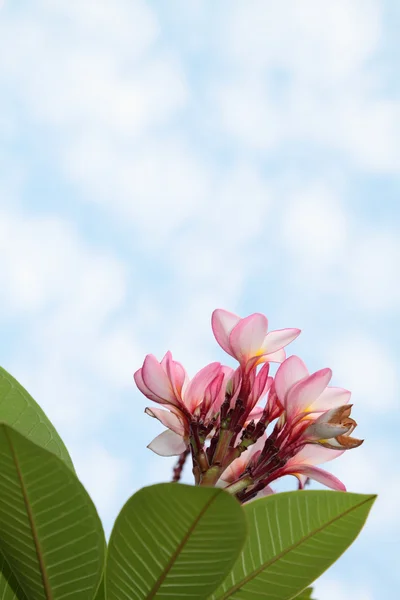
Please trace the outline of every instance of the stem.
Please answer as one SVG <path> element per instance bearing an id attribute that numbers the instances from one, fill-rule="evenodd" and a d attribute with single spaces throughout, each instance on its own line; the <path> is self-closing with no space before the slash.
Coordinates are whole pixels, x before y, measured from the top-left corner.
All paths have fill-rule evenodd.
<path id="1" fill-rule="evenodd" d="M 246 476 L 245 478 L 239 479 L 231 484 L 225 488 L 223 489 L 233 495 L 236 494 L 250 486 L 254 483 L 253 479 L 249 476 Z"/>
<path id="2" fill-rule="evenodd" d="M 172 482 L 179 482 L 185 462 L 190 452 L 190 448 L 188 448 L 182 453 L 181 453 L 175 466 L 173 470 L 173 475 Z"/>
<path id="3" fill-rule="evenodd" d="M 233 436 L 233 432 L 227 429 L 222 429 L 220 435 L 213 458 L 212 465 L 222 465 L 223 462 Z"/>
<path id="4" fill-rule="evenodd" d="M 202 475 L 201 480 L 199 485 L 202 486 L 215 486 L 223 470 L 221 466 L 215 465 L 213 466 L 212 466 Z"/>

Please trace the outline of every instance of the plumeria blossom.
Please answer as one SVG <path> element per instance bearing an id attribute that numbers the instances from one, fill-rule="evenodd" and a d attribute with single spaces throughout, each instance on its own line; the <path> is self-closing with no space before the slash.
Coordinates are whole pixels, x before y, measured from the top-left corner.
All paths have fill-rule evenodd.
<path id="1" fill-rule="evenodd" d="M 287 475 L 293 475 L 298 479 L 300 489 L 303 489 L 307 479 L 313 479 L 333 489 L 341 491 L 345 491 L 346 489 L 343 483 L 332 474 L 316 466 L 334 459 L 341 455 L 344 451 L 330 450 L 310 444 L 306 444 L 299 452 L 289 459 L 283 467 L 277 468 L 269 474 L 269 483 Z M 222 475 L 222 480 L 227 483 L 232 483 L 240 478 L 245 474 L 247 469 L 255 466 L 265 444 L 267 437 L 263 436 L 251 447 L 230 465 Z M 268 484 L 268 493 L 273 492 Z"/>
<path id="2" fill-rule="evenodd" d="M 199 420 L 204 426 L 216 415 L 225 397 L 225 389 L 228 378 L 232 376 L 234 370 L 217 362 L 208 365 L 202 369 L 190 380 L 182 365 L 172 359 L 172 355 L 169 351 L 159 363 L 153 355 L 146 356 L 142 368 L 135 372 L 134 377 L 137 387 L 147 398 L 165 406 L 168 410 L 149 408 L 144 412 L 157 419 L 169 429 L 156 437 L 148 446 L 152 450 L 158 454 L 166 456 L 178 455 L 183 452 L 188 445 L 190 434 L 190 422 Z"/>
<path id="3" fill-rule="evenodd" d="M 348 390 L 336 387 L 327 387 L 332 377 L 332 371 L 328 368 L 322 369 L 311 375 L 309 373 L 303 361 L 298 356 L 291 356 L 282 363 L 278 369 L 275 378 L 275 387 L 278 398 L 284 407 L 286 412 L 287 421 L 293 421 L 299 418 L 315 413 L 321 413 L 327 410 L 347 404 L 350 400 L 351 394 Z"/>
<path id="4" fill-rule="evenodd" d="M 285 475 L 293 475 L 298 479 L 299 487 L 303 488 L 307 479 L 313 479 L 337 490 L 345 491 L 344 484 L 318 466 L 361 444 L 362 440 L 351 437 L 357 423 L 351 416 L 350 392 L 342 388 L 329 386 L 333 374 L 330 368 L 324 368 L 310 374 L 304 362 L 296 355 L 286 359 L 284 348 L 300 334 L 299 329 L 286 329 L 268 332 L 268 320 L 263 314 L 256 313 L 244 318 L 219 308 L 212 314 L 212 328 L 218 344 L 240 363 L 236 369 L 214 362 L 206 366 L 190 379 L 181 363 L 174 360 L 169 351 L 160 362 L 152 354 L 145 357 L 142 367 L 134 373 L 135 384 L 145 396 L 160 406 L 146 408 L 146 413 L 160 422 L 167 428 L 147 446 L 158 454 L 167 456 L 180 455 L 174 471 L 174 481 L 178 481 L 185 460 L 190 451 L 192 456 L 195 481 L 197 485 L 223 485 L 243 503 L 261 495 L 272 493 L 271 482 Z M 281 362 L 274 378 L 270 372 L 270 362 Z"/>
<path id="5" fill-rule="evenodd" d="M 245 318 L 240 317 L 223 309 L 216 309 L 212 315 L 212 327 L 214 335 L 219 345 L 229 354 L 238 360 L 241 366 L 245 370 L 263 362 L 282 362 L 285 358 L 285 351 L 282 349 L 295 339 L 300 333 L 300 329 L 285 329 L 268 332 L 268 319 L 260 313 L 255 313 Z"/>
<path id="6" fill-rule="evenodd" d="M 346 491 L 344 484 L 332 474 L 316 466 L 332 460 L 341 455 L 343 451 L 331 450 L 310 444 L 306 444 L 296 455 L 289 459 L 285 465 L 281 469 L 276 472 L 276 478 L 286 475 L 294 475 L 299 481 L 299 485 L 302 490 L 307 479 L 312 479 L 321 483 L 330 488 L 341 491 Z"/>

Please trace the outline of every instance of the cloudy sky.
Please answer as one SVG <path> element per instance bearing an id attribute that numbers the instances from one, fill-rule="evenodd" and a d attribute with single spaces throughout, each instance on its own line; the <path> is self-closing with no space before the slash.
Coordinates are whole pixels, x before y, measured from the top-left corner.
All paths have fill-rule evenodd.
<path id="1" fill-rule="evenodd" d="M 381 494 L 366 529 L 350 551 L 317 583 L 318 600 L 391 600 L 397 578 L 395 560 L 400 534 L 398 511 L 400 473 L 398 469 L 400 300 L 400 169 L 399 4 L 374 0 L 247 0 L 146 2 L 138 0 L 35 0 L 31 3 L 0 1 L 0 364 L 16 376 L 46 410 L 70 448 L 80 476 L 94 498 L 108 531 L 124 500 L 143 484 L 170 479 L 171 460 L 157 457 L 144 447 L 162 429 L 142 412 L 147 403 L 134 388 L 132 374 L 149 351 L 161 357 L 168 348 L 192 373 L 208 362 L 223 358 L 210 332 L 210 313 L 217 306 L 245 315 L 255 311 L 267 314 L 272 328 L 299 327 L 304 331 L 289 350 L 303 357 L 312 371 L 329 365 L 334 370 L 334 384 L 353 390 L 354 412 L 366 444 L 329 465 L 351 490 Z"/>

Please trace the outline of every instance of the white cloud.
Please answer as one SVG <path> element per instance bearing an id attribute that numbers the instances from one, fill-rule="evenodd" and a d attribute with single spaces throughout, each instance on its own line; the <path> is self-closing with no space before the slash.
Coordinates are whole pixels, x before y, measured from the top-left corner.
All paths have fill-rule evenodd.
<path id="1" fill-rule="evenodd" d="M 246 148 L 272 152 L 283 145 L 308 142 L 319 145 L 331 151 L 335 149 L 365 170 L 397 172 L 399 165 L 400 102 L 386 98 L 381 91 L 385 73 L 370 61 L 378 53 L 382 32 L 382 8 L 375 0 L 347 2 L 343 0 L 327 5 L 316 0 L 308 0 L 301 3 L 289 0 L 277 4 L 255 0 L 245 3 L 232 1 L 220 15 L 224 20 L 219 48 L 226 58 L 230 67 L 215 85 L 214 98 L 218 108 L 217 118 L 227 132 Z"/>
<path id="2" fill-rule="evenodd" d="M 398 274 L 398 266 L 400 262 L 400 244 L 397 236 L 390 229 L 376 228 L 372 230 L 360 230 L 354 240 L 344 266 L 347 271 L 346 291 L 363 309 L 374 312 L 392 309 L 398 310 L 400 302 L 400 282 Z"/>
<path id="3" fill-rule="evenodd" d="M 347 216 L 338 195 L 321 182 L 317 182 L 309 186 L 291 193 L 289 202 L 282 217 L 283 224 L 283 240 L 298 262 L 303 262 L 305 268 L 312 268 L 323 269 L 343 259 L 344 252 L 346 247 L 348 231 Z"/>
<path id="4" fill-rule="evenodd" d="M 117 405 L 115 389 L 133 388 L 132 373 L 140 362 L 143 353 L 140 347 L 141 339 L 137 331 L 142 311 L 132 316 L 126 305 L 128 286 L 127 273 L 123 264 L 114 257 L 83 242 L 74 228 L 57 218 L 33 217 L 3 210 L 0 221 L 0 264 L 2 275 L 2 284 L 0 292 L 1 320 L 10 322 L 21 328 L 18 339 L 7 354 L 3 354 L 2 362 L 27 388 L 58 426 L 78 436 L 87 428 L 93 430 Z"/>
<path id="5" fill-rule="evenodd" d="M 373 414 L 391 410 L 396 404 L 398 397 L 399 382 L 396 365 L 388 348 L 375 339 L 362 332 L 358 333 L 354 332 L 343 336 L 330 344 L 327 350 L 327 355 L 334 374 L 335 382 L 352 391 L 353 397 L 358 406 Z"/>
<path id="6" fill-rule="evenodd" d="M 90 137 L 83 138 L 77 148 L 71 146 L 66 157 L 65 167 L 69 177 L 81 183 L 87 192 L 87 198 L 103 204 L 114 213 L 133 224 L 139 241 L 150 250 L 158 251 L 159 247 L 168 243 L 176 230 L 195 214 L 202 202 L 206 202 L 209 194 L 210 174 L 197 158 L 190 147 L 181 139 L 148 140 L 140 149 L 124 149 L 100 139 Z"/>
<path id="7" fill-rule="evenodd" d="M 224 11 L 226 25 L 222 33 L 221 50 L 242 64 L 246 69 L 252 66 L 261 67 L 282 67 L 292 69 L 296 74 L 300 72 L 323 81 L 332 82 L 332 78 L 342 77 L 350 73 L 375 51 L 381 34 L 381 17 L 379 5 L 373 0 L 355 0 L 348 2 L 341 0 L 327 5 L 314 0 L 305 0 L 300 4 L 294 0 L 285 0 L 278 4 L 261 0 L 251 0 L 245 4 L 239 1 L 233 2 L 225 2 Z"/>
<path id="8" fill-rule="evenodd" d="M 133 476 L 132 467 L 126 459 L 122 459 L 112 455 L 106 448 L 98 444 L 93 444 L 86 447 L 79 448 L 79 452 L 73 453 L 74 463 L 78 476 L 91 496 L 107 529 L 111 529 L 112 521 L 117 515 L 123 504 L 133 492 L 132 486 Z"/>

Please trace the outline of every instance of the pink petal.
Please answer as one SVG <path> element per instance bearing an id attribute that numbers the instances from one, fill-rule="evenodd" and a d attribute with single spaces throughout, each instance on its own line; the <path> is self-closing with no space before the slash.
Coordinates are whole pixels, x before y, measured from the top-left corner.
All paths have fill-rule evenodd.
<path id="1" fill-rule="evenodd" d="M 183 436 L 185 433 L 184 425 L 178 416 L 169 411 L 161 409 L 153 408 L 145 408 L 145 413 L 152 417 L 157 419 L 165 426 L 172 431 L 181 436 Z"/>
<path id="2" fill-rule="evenodd" d="M 320 395 L 315 401 L 312 405 L 312 409 L 316 411 L 328 410 L 334 408 L 342 406 L 348 403 L 351 397 L 351 392 L 345 389 L 336 387 L 327 387 Z"/>
<path id="3" fill-rule="evenodd" d="M 278 351 L 264 355 L 263 359 L 266 361 L 271 362 L 281 363 L 285 360 L 286 356 L 285 350 L 283 349 L 278 350 Z"/>
<path id="4" fill-rule="evenodd" d="M 172 386 L 174 393 L 176 397 L 181 398 L 183 389 L 188 378 L 187 374 L 183 366 L 179 362 L 172 360 L 172 355 L 170 351 L 168 351 L 163 359 L 161 363 L 165 368 L 167 374 Z"/>
<path id="5" fill-rule="evenodd" d="M 255 406 L 251 411 L 248 416 L 246 420 L 246 424 L 247 424 L 252 420 L 253 420 L 257 421 L 261 416 L 263 412 L 264 408 L 261 406 Z"/>
<path id="6" fill-rule="evenodd" d="M 346 491 L 346 487 L 340 480 L 330 473 L 319 468 L 314 466 L 301 465 L 296 472 L 288 472 L 285 467 L 286 474 L 291 474 L 295 475 L 299 474 L 315 480 L 324 485 L 335 490 L 342 491 Z"/>
<path id="7" fill-rule="evenodd" d="M 156 402 L 160 402 L 161 400 L 159 397 L 154 395 L 145 384 L 143 380 L 142 371 L 142 369 L 140 369 L 134 373 L 134 378 L 136 385 L 138 388 L 147 398 L 152 400 Z"/>
<path id="8" fill-rule="evenodd" d="M 234 356 L 230 345 L 229 338 L 231 331 L 240 320 L 240 317 L 222 309 L 216 309 L 212 314 L 212 329 L 216 340 L 223 350 L 232 356 Z"/>
<path id="9" fill-rule="evenodd" d="M 267 334 L 264 341 L 263 347 L 268 353 L 272 353 L 281 349 L 290 343 L 297 338 L 301 331 L 300 329 L 290 328 L 285 329 L 272 331 Z"/>
<path id="10" fill-rule="evenodd" d="M 289 460 L 286 466 L 297 465 L 302 464 L 315 465 L 324 463 L 332 460 L 343 454 L 344 450 L 338 451 L 325 448 L 317 444 L 306 444 L 303 449 L 290 459 Z"/>
<path id="11" fill-rule="evenodd" d="M 159 397 L 166 403 L 174 404 L 175 406 L 179 406 L 179 399 L 176 398 L 168 377 L 161 365 L 153 355 L 147 355 L 143 364 L 142 371 L 142 375 L 144 383 L 154 395 Z"/>
<path id="12" fill-rule="evenodd" d="M 281 364 L 276 373 L 275 378 L 275 389 L 280 402 L 285 405 L 285 399 L 288 392 L 293 385 L 309 375 L 307 368 L 303 361 L 295 355 L 288 358 Z"/>
<path id="13" fill-rule="evenodd" d="M 208 386 L 221 371 L 221 364 L 217 362 L 214 362 L 201 369 L 194 377 L 189 384 L 185 392 L 184 403 L 189 412 L 193 412 L 198 405 L 203 401 L 206 389 Z"/>
<path id="14" fill-rule="evenodd" d="M 315 401 L 321 394 L 324 391 L 332 377 L 332 371 L 328 368 L 320 370 L 295 384 L 289 391 L 286 398 L 285 406 L 289 420 L 302 413 L 307 412 L 311 412 L 311 407 Z"/>
<path id="15" fill-rule="evenodd" d="M 230 335 L 229 340 L 235 358 L 243 365 L 251 358 L 263 354 L 262 349 L 263 344 L 268 328 L 268 321 L 266 317 L 259 313 L 255 313 L 241 320 L 233 329 Z"/>
<path id="16" fill-rule="evenodd" d="M 147 447 L 157 454 L 161 456 L 176 456 L 181 454 L 187 448 L 187 444 L 181 436 L 168 429 L 162 433 L 155 438 L 150 443 Z"/>
<path id="17" fill-rule="evenodd" d="M 269 363 L 265 363 L 258 373 L 256 377 L 253 385 L 252 390 L 249 396 L 247 406 L 247 410 L 251 410 L 257 403 L 267 392 L 271 386 L 274 378 L 268 376 L 269 374 Z"/>

